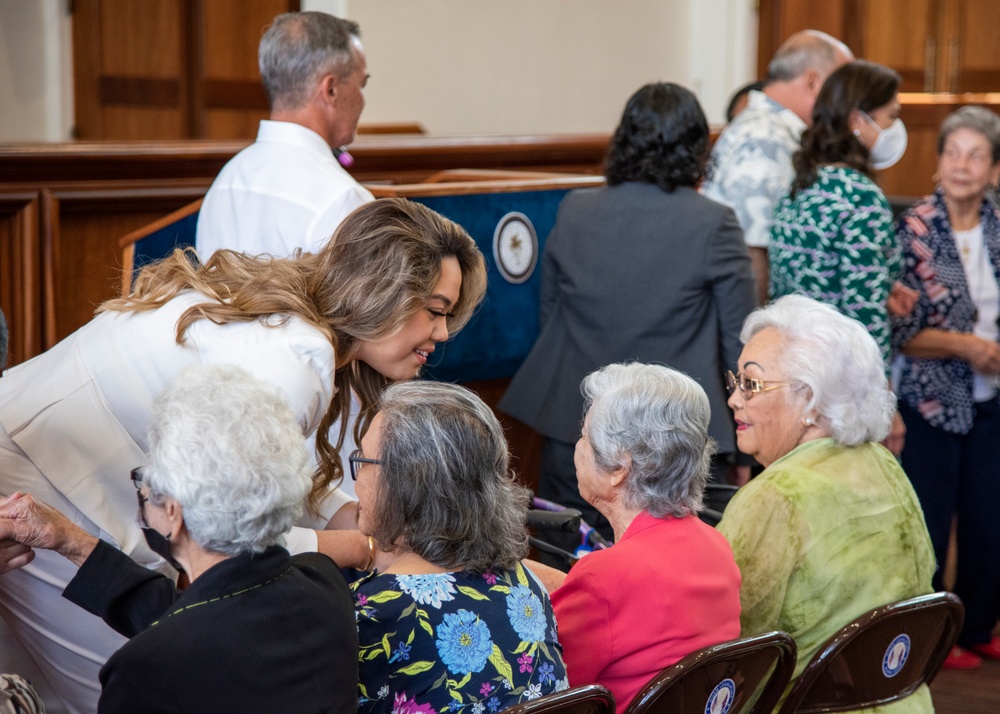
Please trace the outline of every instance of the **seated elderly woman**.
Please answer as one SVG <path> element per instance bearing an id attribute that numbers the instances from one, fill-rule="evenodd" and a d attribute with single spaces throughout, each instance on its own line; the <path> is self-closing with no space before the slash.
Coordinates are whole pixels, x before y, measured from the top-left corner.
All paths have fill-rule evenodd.
<path id="1" fill-rule="evenodd" d="M 545 591 L 519 562 L 527 552 L 526 510 L 529 495 L 508 473 L 509 456 L 503 430 L 490 409 L 473 393 L 458 386 L 429 382 L 396 383 L 385 390 L 366 436 L 349 460 L 359 502 L 359 528 L 379 546 L 378 562 L 385 567 L 353 584 L 360 646 L 359 712 L 440 712 L 459 705 L 464 711 L 493 712 L 568 686 L 551 604 Z"/>
<path id="2" fill-rule="evenodd" d="M 739 374 L 728 376 L 732 392 L 729 403 L 735 414 L 739 449 L 755 457 L 766 469 L 732 498 L 718 527 L 730 542 L 742 575 L 742 633 L 746 636 L 777 629 L 791 633 L 799 647 L 796 677 L 822 644 L 838 629 L 873 607 L 930 592 L 935 560 L 920 506 L 907 477 L 891 453 L 878 443 L 888 433 L 895 408 L 878 345 L 861 323 L 809 298 L 790 294 L 748 316 L 741 335 L 745 345 L 739 359 Z M 933 712 L 927 686 L 885 711 Z"/>
<path id="3" fill-rule="evenodd" d="M 552 595 L 571 686 L 599 683 L 612 690 L 620 712 L 655 674 L 697 649 L 739 637 L 739 573 L 729 545 L 719 533 L 698 518 L 714 444 L 708 435 L 710 407 L 706 392 L 690 377 L 664 366 L 634 363 L 610 365 L 586 377 L 582 384 L 587 413 L 574 455 L 580 494 L 610 520 L 617 544 L 611 549 L 591 553 L 576 563 Z M 561 580 L 551 569 L 533 564 L 551 588 Z"/>
<path id="4" fill-rule="evenodd" d="M 20 555 L 5 541 L 0 571 L 25 564 L 34 554 L 28 547 L 54 549 L 80 567 L 63 596 L 98 616 L 130 640 L 110 658 L 100 672 L 102 689 L 97 712 L 245 712 L 250 711 L 345 712 L 356 708 L 357 638 L 349 590 L 335 563 L 320 553 L 290 556 L 279 542 L 299 514 L 312 484 L 305 441 L 292 410 L 278 391 L 234 366 L 190 367 L 153 404 L 148 463 L 132 472 L 139 503 L 138 520 L 151 547 L 186 572 L 192 584 L 181 593 L 170 578 L 136 564 L 114 546 L 80 529 L 59 513 L 29 495 L 14 494 L 0 502 L 0 538 L 19 540 Z"/>

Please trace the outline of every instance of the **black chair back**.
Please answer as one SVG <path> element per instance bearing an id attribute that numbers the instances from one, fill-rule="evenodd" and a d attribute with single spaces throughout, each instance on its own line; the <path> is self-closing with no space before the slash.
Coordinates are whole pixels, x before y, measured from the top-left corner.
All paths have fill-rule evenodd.
<path id="1" fill-rule="evenodd" d="M 909 599 L 873 609 L 848 624 L 827 641 L 813 657 L 794 684 L 779 714 L 813 714 L 848 711 L 890 703 L 910 695 L 922 684 L 933 680 L 958 637 L 965 612 L 959 599 L 953 593 L 941 592 Z"/>
<path id="2" fill-rule="evenodd" d="M 702 649 L 687 656 L 652 679 L 634 698 L 624 714 L 748 714 L 752 712 L 772 712 L 794 671 L 796 652 L 794 640 L 785 632 L 772 632 L 752 637 L 744 638 Z"/>

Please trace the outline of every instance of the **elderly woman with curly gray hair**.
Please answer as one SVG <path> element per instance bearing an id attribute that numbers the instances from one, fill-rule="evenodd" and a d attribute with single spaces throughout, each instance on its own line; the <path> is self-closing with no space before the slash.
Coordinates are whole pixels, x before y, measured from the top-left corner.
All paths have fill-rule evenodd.
<path id="1" fill-rule="evenodd" d="M 610 365 L 587 376 L 582 384 L 587 414 L 575 450 L 576 475 L 581 495 L 608 519 L 614 530 L 616 546 L 586 555 L 565 576 L 541 565 L 533 565 L 551 589 L 571 686 L 600 683 L 613 692 L 619 711 L 624 710 L 639 691 L 654 675 L 697 649 L 739 637 L 739 598 L 740 576 L 729 545 L 718 532 L 697 518 L 715 445 L 709 435 L 709 399 L 700 385 L 688 376 L 662 365 L 632 363 Z"/>
<path id="2" fill-rule="evenodd" d="M 458 707 L 470 712 L 494 712 L 566 687 L 566 673 L 548 594 L 520 562 L 527 553 L 526 513 L 529 494 L 510 475 L 508 449 L 501 426 L 489 408 L 471 391 L 454 385 L 421 381 L 392 384 L 383 394 L 369 429 L 349 460 L 359 502 L 359 528 L 377 545 L 379 569 L 353 584 L 360 647 L 359 712 L 439 712 Z"/>
<path id="3" fill-rule="evenodd" d="M 274 711 L 327 713 L 351 711 L 356 707 L 357 635 L 348 587 L 334 561 L 316 552 L 292 556 L 282 547 L 283 535 L 299 515 L 312 484 L 306 441 L 284 394 L 235 365 L 190 367 L 153 402 L 147 463 L 132 472 L 138 500 L 138 521 L 151 548 L 184 570 L 191 584 L 180 592 L 169 577 L 143 567 L 106 541 L 101 541 L 31 495 L 16 493 L 0 502 L 0 538 L 16 539 L 25 551 L 18 557 L 5 547 L 0 570 L 30 563 L 34 548 L 53 549 L 80 567 L 62 596 L 97 616 L 129 639 L 101 668 L 98 714 L 132 711 L 171 713 Z M 63 633 L 67 623 L 56 621 L 53 626 Z"/>
<path id="4" fill-rule="evenodd" d="M 729 541 L 741 572 L 742 635 L 778 629 L 793 635 L 799 649 L 795 677 L 825 641 L 840 628 L 873 607 L 930 592 L 935 559 L 917 496 L 893 455 L 878 442 L 888 433 L 895 408 L 878 345 L 862 324 L 811 298 L 790 294 L 750 314 L 740 335 L 745 344 L 736 375 L 728 374 L 739 447 L 767 468 L 733 497 L 718 528 Z M 929 691 L 925 687 L 884 711 L 921 713 L 933 712 Z"/>

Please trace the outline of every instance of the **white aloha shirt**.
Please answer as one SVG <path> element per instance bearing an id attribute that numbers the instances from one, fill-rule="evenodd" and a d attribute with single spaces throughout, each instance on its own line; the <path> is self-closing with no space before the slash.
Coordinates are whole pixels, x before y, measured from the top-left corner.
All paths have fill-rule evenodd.
<path id="1" fill-rule="evenodd" d="M 747 108 L 724 130 L 713 147 L 702 192 L 707 197 L 725 204 L 733 209 L 744 232 L 744 239 L 749 247 L 767 248 L 770 240 L 770 231 L 775 207 L 780 199 L 787 194 L 793 179 L 792 155 L 800 148 L 800 137 L 807 125 L 798 115 L 774 101 L 762 92 L 752 91 Z"/>

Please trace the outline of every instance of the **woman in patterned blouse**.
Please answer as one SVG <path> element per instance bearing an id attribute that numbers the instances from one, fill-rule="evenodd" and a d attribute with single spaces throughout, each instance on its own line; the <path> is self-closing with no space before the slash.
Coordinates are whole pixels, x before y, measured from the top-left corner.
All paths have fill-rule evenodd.
<path id="1" fill-rule="evenodd" d="M 490 409 L 473 393 L 459 386 L 430 382 L 395 383 L 384 392 L 370 428 L 349 460 L 359 502 L 359 529 L 378 547 L 377 563 L 382 567 L 353 584 L 359 636 L 359 711 L 416 713 L 458 711 L 476 714 L 495 711 L 568 687 L 552 606 L 545 591 L 519 562 L 527 553 L 526 509 L 529 495 L 508 473 L 508 451 L 502 428 Z"/>
<path id="2" fill-rule="evenodd" d="M 900 107 L 897 94 L 901 78 L 894 70 L 871 62 L 854 60 L 830 74 L 817 97 L 810 126 L 802 135 L 802 149 L 793 156 L 796 175 L 790 193 L 776 207 L 769 248 L 771 300 L 789 294 L 800 294 L 828 304 L 865 325 L 879 345 L 887 370 L 891 359 L 890 311 L 904 315 L 911 310 L 917 294 L 894 284 L 901 275 L 901 258 L 892 227 L 892 213 L 886 198 L 873 179 L 873 169 L 887 168 L 900 158 L 906 146 L 906 131 L 898 118 Z M 887 445 L 897 455 L 902 447 L 902 425 L 897 416 Z"/>
<path id="3" fill-rule="evenodd" d="M 934 194 L 921 200 L 900 219 L 897 232 L 905 261 L 904 282 L 920 292 L 913 314 L 893 320 L 893 341 L 904 354 L 899 386 L 899 409 L 910 435 L 902 455 L 902 463 L 920 498 L 939 564 L 945 563 L 953 516 L 957 515 L 957 574 L 955 589 L 965 604 L 965 621 L 958 645 L 944 664 L 947 668 L 977 668 L 982 658 L 1000 659 L 1000 639 L 991 635 L 1000 611 L 1000 520 L 996 516 L 1000 493 L 997 465 L 1000 461 L 1000 396 L 997 379 L 1000 372 L 1000 286 L 1000 214 L 985 194 L 1000 177 L 1000 118 L 982 107 L 964 107 L 945 119 L 938 137 L 938 185 Z M 934 587 L 942 588 L 940 569 Z"/>

